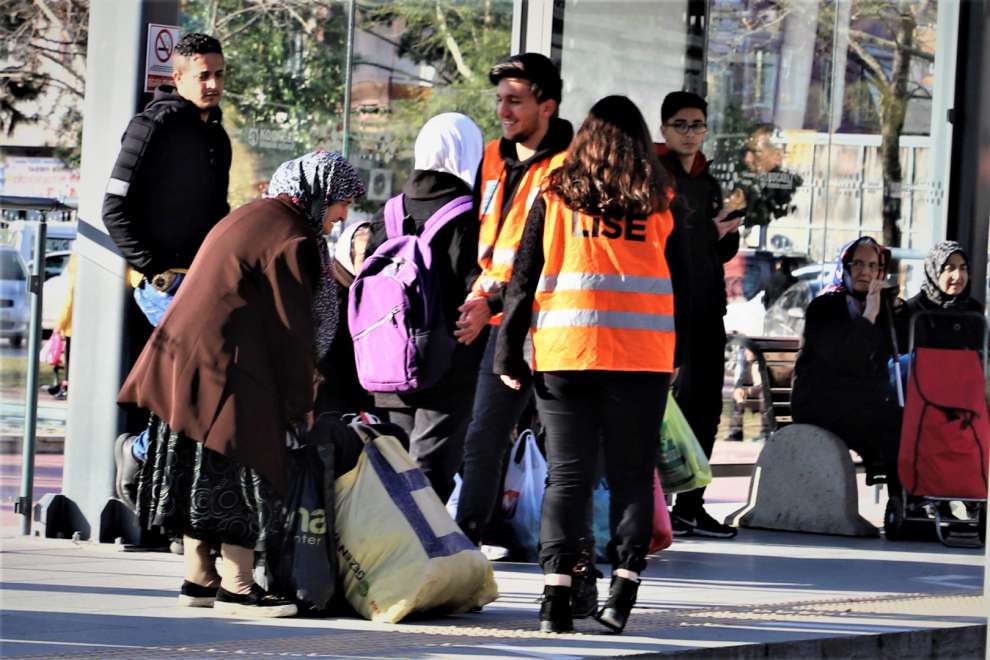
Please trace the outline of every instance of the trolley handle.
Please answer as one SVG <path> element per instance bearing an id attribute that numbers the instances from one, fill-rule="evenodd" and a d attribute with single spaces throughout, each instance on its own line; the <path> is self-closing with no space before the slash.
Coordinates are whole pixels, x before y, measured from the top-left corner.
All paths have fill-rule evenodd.
<path id="1" fill-rule="evenodd" d="M 985 316 L 976 311 L 920 310 L 912 315 L 909 324 L 909 354 L 915 350 L 916 328 L 919 321 L 924 317 L 928 317 L 965 320 L 970 319 L 979 322 L 982 330 L 982 359 L 985 373 L 990 363 L 988 353 L 990 353 L 990 327 Z"/>

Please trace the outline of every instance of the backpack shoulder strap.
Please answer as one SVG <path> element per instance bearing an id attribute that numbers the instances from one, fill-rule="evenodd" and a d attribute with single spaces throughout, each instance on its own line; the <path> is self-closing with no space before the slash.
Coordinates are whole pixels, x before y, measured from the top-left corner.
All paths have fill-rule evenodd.
<path id="1" fill-rule="evenodd" d="M 471 209 L 472 201 L 471 196 L 463 195 L 452 200 L 435 212 L 425 223 L 421 238 L 428 243 L 429 243 L 438 232 L 452 220 Z"/>
<path id="2" fill-rule="evenodd" d="M 402 193 L 389 199 L 385 206 L 384 219 L 387 239 L 392 239 L 404 235 L 403 225 L 403 221 L 405 213 L 403 201 L 405 196 Z"/>

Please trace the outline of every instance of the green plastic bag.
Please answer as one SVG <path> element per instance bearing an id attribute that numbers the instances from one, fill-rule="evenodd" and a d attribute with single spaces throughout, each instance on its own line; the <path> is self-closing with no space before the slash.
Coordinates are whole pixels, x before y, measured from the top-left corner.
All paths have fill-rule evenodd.
<path id="1" fill-rule="evenodd" d="M 712 481 L 712 472 L 708 461 L 695 435 L 671 393 L 669 391 L 661 430 L 660 447 L 658 452 L 657 467 L 663 491 L 668 494 L 689 491 L 706 486 Z"/>

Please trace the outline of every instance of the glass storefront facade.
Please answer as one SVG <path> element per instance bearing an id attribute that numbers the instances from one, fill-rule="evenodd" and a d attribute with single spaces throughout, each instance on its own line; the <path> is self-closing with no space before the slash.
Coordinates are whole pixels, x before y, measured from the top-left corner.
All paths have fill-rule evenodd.
<path id="1" fill-rule="evenodd" d="M 225 121 L 234 146 L 230 199 L 233 206 L 259 197 L 277 164 L 315 148 L 345 151 L 368 185 L 368 194 L 358 207 L 358 214 L 374 211 L 399 190 L 412 167 L 413 144 L 420 126 L 433 115 L 446 111 L 465 112 L 479 124 L 488 140 L 499 133 L 487 73 L 489 66 L 511 52 L 512 0 L 465 2 L 307 0 L 288 0 L 278 3 L 257 3 L 246 0 L 181 0 L 179 21 L 184 31 L 200 30 L 216 35 L 224 45 L 228 69 L 224 105 Z M 353 54 L 348 78 L 348 18 L 354 6 Z M 349 80 L 349 129 L 345 135 L 345 89 Z"/>
<path id="2" fill-rule="evenodd" d="M 959 21 L 950 4 L 916 0 L 743 0 L 610 2 L 605 0 L 561 0 L 554 3 L 553 56 L 559 60 L 566 86 L 562 115 L 578 124 L 595 99 L 610 93 L 625 93 L 639 104 L 659 141 L 660 103 L 666 93 L 684 88 L 707 96 L 709 133 L 704 147 L 730 207 L 746 210 L 743 246 L 738 257 L 727 265 L 727 286 L 731 299 L 728 330 L 753 335 L 800 335 L 800 315 L 771 307 L 787 292 L 787 287 L 767 287 L 773 277 L 796 286 L 783 303 L 811 299 L 842 244 L 866 234 L 893 248 L 899 260 L 899 282 L 905 296 L 918 292 L 924 252 L 945 234 L 945 195 L 950 145 L 945 107 L 953 93 L 954 71 L 942 59 L 955 60 L 953 38 Z"/>

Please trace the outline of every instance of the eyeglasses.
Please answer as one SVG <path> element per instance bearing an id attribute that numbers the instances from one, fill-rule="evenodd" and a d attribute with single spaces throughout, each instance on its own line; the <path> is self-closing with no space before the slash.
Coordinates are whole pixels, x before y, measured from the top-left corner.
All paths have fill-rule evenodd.
<path id="1" fill-rule="evenodd" d="M 682 135 L 686 135 L 692 133 L 699 135 L 705 134 L 708 129 L 707 124 L 703 122 L 695 122 L 689 123 L 683 120 L 678 120 L 673 122 L 669 122 L 667 125 Z"/>
<path id="2" fill-rule="evenodd" d="M 876 262 L 865 262 L 861 260 L 853 260 L 850 264 L 850 269 L 860 270 L 879 271 L 880 269 L 880 264 Z"/>

